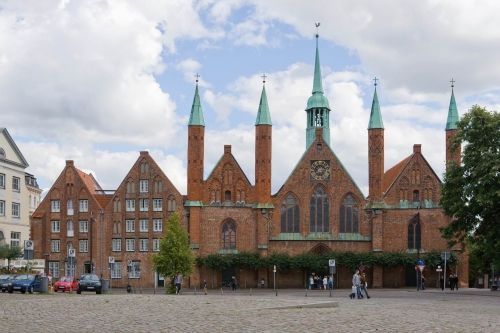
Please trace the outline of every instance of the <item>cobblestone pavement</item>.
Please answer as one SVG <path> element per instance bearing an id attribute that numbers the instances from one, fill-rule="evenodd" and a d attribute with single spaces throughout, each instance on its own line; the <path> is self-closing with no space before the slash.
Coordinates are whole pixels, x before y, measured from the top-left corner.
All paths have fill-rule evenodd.
<path id="1" fill-rule="evenodd" d="M 331 299 L 328 291 L 309 291 L 305 296 L 305 290 L 280 290 L 278 296 L 271 290 L 254 289 L 251 297 L 248 290 L 229 291 L 210 290 L 208 297 L 199 292 L 195 295 L 193 290 L 186 290 L 180 295 L 166 295 L 147 290 L 142 293 L 129 294 L 117 288 L 112 294 L 96 295 L 88 292 L 81 295 L 64 293 L 34 294 L 0 294 L 0 332 L 197 332 L 400 332 L 498 332 L 500 327 L 500 292 L 474 289 L 463 289 L 457 292 L 447 291 L 445 301 L 442 292 L 435 289 L 417 292 L 409 289 L 369 289 L 371 299 L 352 300 L 348 298 L 349 290 L 335 290 Z M 303 308 L 299 305 L 329 301 L 339 301 L 339 308 Z M 296 305 L 294 309 L 271 309 L 282 305 Z"/>

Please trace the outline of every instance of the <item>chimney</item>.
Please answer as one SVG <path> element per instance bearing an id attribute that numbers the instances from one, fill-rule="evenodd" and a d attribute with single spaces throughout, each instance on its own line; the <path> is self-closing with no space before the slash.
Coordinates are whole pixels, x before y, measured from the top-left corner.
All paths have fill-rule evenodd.
<path id="1" fill-rule="evenodd" d="M 416 153 L 420 153 L 421 155 L 421 144 L 414 144 L 413 148 L 413 152 L 414 154 Z"/>
<path id="2" fill-rule="evenodd" d="M 147 151 L 140 151 L 140 156 L 144 156 L 149 155 L 149 152 Z"/>
<path id="3" fill-rule="evenodd" d="M 231 154 L 231 145 L 224 145 L 224 154 Z"/>
<path id="4" fill-rule="evenodd" d="M 74 161 L 72 160 L 66 160 L 66 166 L 74 166 Z"/>

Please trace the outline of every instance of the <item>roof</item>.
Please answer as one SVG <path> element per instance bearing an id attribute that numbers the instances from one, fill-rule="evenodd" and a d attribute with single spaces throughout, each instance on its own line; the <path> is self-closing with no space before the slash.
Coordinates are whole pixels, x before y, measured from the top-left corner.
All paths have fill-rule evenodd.
<path id="1" fill-rule="evenodd" d="M 260 102 L 256 121 L 255 125 L 272 125 L 271 117 L 270 115 L 265 86 L 264 86 L 262 90 Z"/>
<path id="2" fill-rule="evenodd" d="M 375 89 L 372 104 L 370 117 L 368 127 L 368 129 L 384 129 L 384 127 L 381 113 L 376 88 Z"/>
<path id="3" fill-rule="evenodd" d="M 316 49 L 315 66 L 313 84 L 312 96 L 308 100 L 306 110 L 314 108 L 326 108 L 330 110 L 328 99 L 324 95 L 322 83 L 319 54 L 318 43 L 318 35 L 316 35 Z"/>
<path id="4" fill-rule="evenodd" d="M 113 197 L 113 195 L 94 195 L 94 197 L 103 210 L 106 207 Z"/>
<path id="5" fill-rule="evenodd" d="M 446 130 L 456 130 L 457 128 L 456 124 L 459 120 L 457 108 L 454 95 L 453 89 L 452 88 L 452 93 L 450 101 L 449 109 L 448 114 L 446 126 Z"/>
<path id="6" fill-rule="evenodd" d="M 202 109 L 200 100 L 198 92 L 198 84 L 196 84 L 196 87 L 195 94 L 190 115 L 188 126 L 205 126 Z"/>
<path id="7" fill-rule="evenodd" d="M 90 194 L 94 195 L 98 191 L 102 191 L 102 189 L 95 179 L 92 174 L 87 174 L 84 172 L 75 167 L 75 169 L 89 191 Z"/>
<path id="8" fill-rule="evenodd" d="M 393 183 L 397 178 L 404 168 L 412 158 L 413 154 L 412 154 L 391 168 L 389 169 L 384 173 L 382 185 L 382 191 L 386 192 Z"/>
<path id="9" fill-rule="evenodd" d="M 44 215 L 44 213 L 39 212 L 35 212 L 34 214 L 33 212 L 32 218 L 42 218 Z"/>

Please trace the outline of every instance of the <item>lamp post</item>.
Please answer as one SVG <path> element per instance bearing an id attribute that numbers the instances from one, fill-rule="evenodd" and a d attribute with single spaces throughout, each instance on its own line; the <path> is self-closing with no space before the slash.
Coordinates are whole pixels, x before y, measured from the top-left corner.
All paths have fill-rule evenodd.
<path id="1" fill-rule="evenodd" d="M 50 255 L 49 253 L 46 253 L 44 254 L 45 258 L 45 268 L 44 270 L 45 276 L 48 276 L 48 259 Z"/>

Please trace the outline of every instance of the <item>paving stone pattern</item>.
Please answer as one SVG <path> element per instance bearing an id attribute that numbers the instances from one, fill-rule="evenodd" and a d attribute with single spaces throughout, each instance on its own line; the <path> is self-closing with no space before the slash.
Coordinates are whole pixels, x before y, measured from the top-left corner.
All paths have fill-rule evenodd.
<path id="1" fill-rule="evenodd" d="M 385 289 L 369 290 L 371 299 L 353 300 L 348 299 L 349 290 L 335 290 L 331 299 L 328 291 L 309 291 L 306 298 L 303 290 L 280 290 L 278 296 L 271 290 L 254 290 L 251 297 L 248 290 L 225 291 L 223 297 L 218 290 L 209 290 L 207 297 L 199 292 L 195 296 L 193 290 L 186 290 L 180 295 L 153 294 L 153 290 L 144 290 L 142 294 L 126 294 L 122 289 L 115 289 L 111 295 L 52 293 L 47 295 L 33 294 L 0 294 L 0 332 L 201 332 L 395 332 L 498 332 L 500 325 L 500 293 L 486 290 L 465 289 L 455 292 L 447 291 L 445 302 L 440 291 L 389 290 Z M 329 301 L 339 301 L 339 308 L 303 308 L 299 305 Z M 292 309 L 271 309 L 286 305 L 297 305 Z"/>

